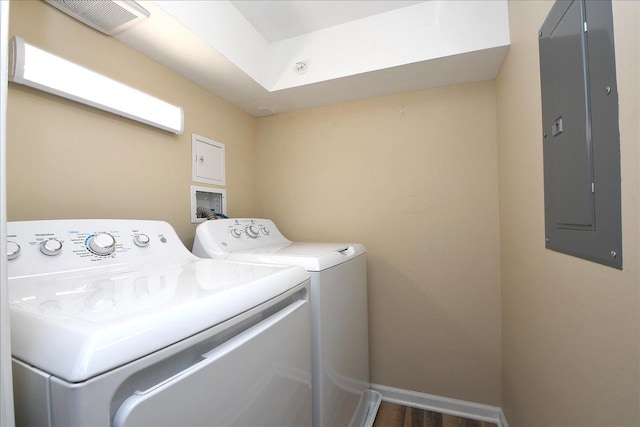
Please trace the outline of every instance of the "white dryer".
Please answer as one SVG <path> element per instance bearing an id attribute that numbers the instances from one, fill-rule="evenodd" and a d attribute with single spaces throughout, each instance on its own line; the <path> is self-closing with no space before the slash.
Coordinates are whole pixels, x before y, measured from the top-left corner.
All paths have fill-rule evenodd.
<path id="1" fill-rule="evenodd" d="M 311 426 L 311 369 L 309 276 L 305 269 L 198 259 L 185 248 L 170 225 L 159 221 L 112 220 L 62 220 L 8 222 L 8 270 L 16 417 L 18 425 L 35 426 Z"/>
<path id="2" fill-rule="evenodd" d="M 278 265 L 291 265 L 304 267 L 311 274 L 313 405 L 313 427 L 371 426 L 380 402 L 380 395 L 370 390 L 368 346 L 368 321 L 365 248 L 359 244 L 321 243 L 305 243 L 291 242 L 283 236 L 271 220 L 263 219 L 228 219 L 203 222 L 197 228 L 193 251 L 199 257 Z"/>

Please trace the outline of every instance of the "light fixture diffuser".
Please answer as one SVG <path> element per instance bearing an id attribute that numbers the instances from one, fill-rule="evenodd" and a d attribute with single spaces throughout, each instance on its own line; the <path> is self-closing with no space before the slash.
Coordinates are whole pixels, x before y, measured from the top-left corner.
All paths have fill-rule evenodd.
<path id="1" fill-rule="evenodd" d="M 9 81 L 25 85 L 134 120 L 177 134 L 182 134 L 184 129 L 184 117 L 182 108 L 168 103 L 45 51 L 27 43 L 21 37 L 13 36 L 10 42 L 10 58 Z"/>

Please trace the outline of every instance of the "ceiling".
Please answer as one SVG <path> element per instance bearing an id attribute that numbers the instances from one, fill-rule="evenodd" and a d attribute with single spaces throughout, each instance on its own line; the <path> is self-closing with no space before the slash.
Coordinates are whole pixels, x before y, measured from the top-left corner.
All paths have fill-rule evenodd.
<path id="1" fill-rule="evenodd" d="M 416 4 L 422 2 L 401 0 L 389 1 L 352 1 L 320 0 L 309 1 L 239 0 L 232 0 L 231 3 L 254 27 L 270 43 L 298 36 L 359 19 Z"/>
<path id="2" fill-rule="evenodd" d="M 259 1 L 183 0 L 179 1 L 146 1 L 140 3 L 151 13 L 149 18 L 115 35 L 120 40 L 237 106 L 255 117 L 407 91 L 495 78 L 509 45 L 507 0 L 353 1 Z"/>

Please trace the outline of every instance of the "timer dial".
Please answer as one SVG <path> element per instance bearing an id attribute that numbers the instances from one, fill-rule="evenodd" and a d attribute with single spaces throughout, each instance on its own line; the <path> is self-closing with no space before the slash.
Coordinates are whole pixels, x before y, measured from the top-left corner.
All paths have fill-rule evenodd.
<path id="1" fill-rule="evenodd" d="M 114 252 L 116 243 L 115 238 L 111 234 L 103 232 L 99 232 L 89 237 L 87 244 L 89 250 L 94 253 L 98 255 L 108 255 Z"/>
<path id="2" fill-rule="evenodd" d="M 245 227 L 245 233 L 251 238 L 255 238 L 257 237 L 259 232 L 258 228 L 254 225 L 253 224 Z"/>

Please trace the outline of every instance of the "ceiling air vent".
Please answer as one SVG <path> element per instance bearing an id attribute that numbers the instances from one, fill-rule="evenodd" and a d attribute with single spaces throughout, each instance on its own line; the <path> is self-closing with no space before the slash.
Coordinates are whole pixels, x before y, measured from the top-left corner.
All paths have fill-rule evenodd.
<path id="1" fill-rule="evenodd" d="M 116 1 L 118 0 L 44 0 L 48 3 L 74 18 L 95 29 L 109 35 L 113 35 L 136 23 L 149 17 L 149 12 L 134 1 L 126 0 Z"/>

